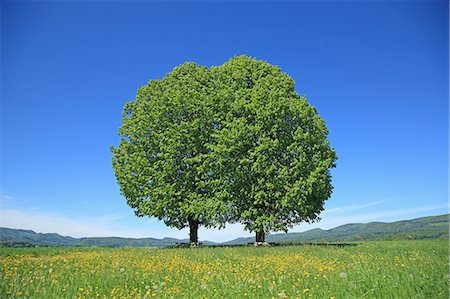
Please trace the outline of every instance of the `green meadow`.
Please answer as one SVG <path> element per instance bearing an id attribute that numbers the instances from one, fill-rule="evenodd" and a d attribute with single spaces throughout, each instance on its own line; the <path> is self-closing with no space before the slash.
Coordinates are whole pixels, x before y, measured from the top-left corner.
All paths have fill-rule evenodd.
<path id="1" fill-rule="evenodd" d="M 419 241 L 375 241 L 359 243 L 355 246 L 344 247 L 305 245 L 270 247 L 254 247 L 250 246 L 232 247 L 172 248 L 88 248 L 64 247 L 56 248 L 0 248 L 0 298 L 428 298 L 449 298 L 449 244 L 447 240 Z"/>

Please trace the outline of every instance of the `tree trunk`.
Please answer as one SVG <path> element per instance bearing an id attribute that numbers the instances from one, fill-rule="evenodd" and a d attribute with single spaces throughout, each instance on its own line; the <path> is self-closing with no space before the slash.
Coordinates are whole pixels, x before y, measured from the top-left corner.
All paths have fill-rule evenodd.
<path id="1" fill-rule="evenodd" d="M 191 218 L 188 219 L 189 223 L 189 227 L 190 231 L 189 235 L 190 237 L 190 241 L 191 245 L 193 244 L 197 245 L 198 243 L 198 231 L 199 221 Z"/>
<path id="2" fill-rule="evenodd" d="M 261 242 L 265 242 L 265 235 L 264 231 L 256 231 L 256 241 L 257 243 Z"/>

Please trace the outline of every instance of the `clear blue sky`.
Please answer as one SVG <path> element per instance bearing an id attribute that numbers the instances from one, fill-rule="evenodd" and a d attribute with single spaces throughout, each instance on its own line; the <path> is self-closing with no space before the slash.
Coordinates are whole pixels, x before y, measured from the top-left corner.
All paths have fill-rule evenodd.
<path id="1" fill-rule="evenodd" d="M 245 54 L 278 66 L 296 80 L 296 92 L 306 96 L 325 120 L 330 131 L 329 137 L 339 156 L 333 175 L 334 193 L 327 202 L 322 222 L 311 226 L 301 225 L 292 231 L 300 231 L 315 227 L 329 228 L 350 222 L 389 221 L 448 213 L 448 118 L 449 114 L 448 57 L 448 1 L 421 1 L 217 2 L 75 2 L 1 1 L 2 92 L 1 97 L 2 172 L 0 225 L 75 236 L 89 236 L 188 237 L 188 232 L 169 229 L 155 219 L 135 217 L 119 192 L 112 169 L 109 147 L 118 143 L 117 130 L 121 124 L 121 113 L 125 101 L 134 99 L 137 89 L 151 79 L 160 78 L 184 61 L 193 61 L 205 66 L 219 65 L 236 55 Z M 247 235 L 239 225 L 230 225 L 224 231 L 202 230 L 199 238 L 221 241 Z"/>

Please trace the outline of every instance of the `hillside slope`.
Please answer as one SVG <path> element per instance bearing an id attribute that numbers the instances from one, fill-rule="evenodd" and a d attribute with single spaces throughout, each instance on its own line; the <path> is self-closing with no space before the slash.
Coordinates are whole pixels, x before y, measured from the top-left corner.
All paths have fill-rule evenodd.
<path id="1" fill-rule="evenodd" d="M 323 230 L 318 228 L 303 232 L 297 233 L 291 233 L 273 234 L 266 237 L 267 242 L 288 243 L 328 242 L 341 242 L 356 241 L 379 240 L 410 239 L 425 239 L 448 238 L 449 234 L 449 213 L 444 215 L 424 217 L 410 220 L 405 220 L 387 223 L 381 222 L 374 222 L 362 224 L 347 224 L 327 230 Z M 252 236 L 248 238 L 240 238 L 223 243 L 225 244 L 246 244 L 255 240 Z"/>
<path id="2" fill-rule="evenodd" d="M 347 224 L 329 230 L 315 229 L 298 233 L 293 233 L 273 234 L 266 237 L 267 242 L 285 243 L 301 243 L 334 242 L 364 241 L 373 240 L 416 239 L 426 239 L 449 238 L 449 214 L 425 217 L 409 220 L 398 221 L 389 223 L 379 222 L 374 222 L 362 224 Z M 0 228 L 0 246 L 97 246 L 120 247 L 126 246 L 145 247 L 159 247 L 172 246 L 178 243 L 187 243 L 189 239 L 183 239 L 165 238 L 161 239 L 151 238 L 143 238 L 139 239 L 133 238 L 107 237 L 74 238 L 67 236 L 63 236 L 53 233 L 43 234 L 28 230 L 5 228 Z M 254 237 L 240 238 L 222 243 L 222 245 L 236 245 L 254 242 Z M 216 243 L 204 241 L 204 245 L 219 245 Z"/>

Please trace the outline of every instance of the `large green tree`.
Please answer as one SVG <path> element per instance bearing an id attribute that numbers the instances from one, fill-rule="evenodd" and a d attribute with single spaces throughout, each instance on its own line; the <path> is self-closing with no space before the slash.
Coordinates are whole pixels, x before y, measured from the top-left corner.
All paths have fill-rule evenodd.
<path id="1" fill-rule="evenodd" d="M 216 96 L 216 82 L 213 78 L 209 69 L 192 63 L 186 63 L 174 69 L 161 80 L 152 80 L 146 85 L 139 89 L 135 101 L 125 103 L 123 115 L 123 124 L 119 130 L 121 141 L 116 148 L 112 147 L 113 157 L 113 168 L 122 193 L 137 216 L 152 216 L 164 221 L 166 225 L 180 229 L 190 227 L 190 242 L 198 243 L 198 226 L 222 228 L 226 220 L 227 208 L 221 188 L 218 184 L 221 180 L 215 180 L 209 168 L 213 130 L 217 127 L 214 116 L 217 109 Z"/>
<path id="2" fill-rule="evenodd" d="M 218 67 L 207 68 L 191 63 L 186 63 L 176 68 L 161 80 L 153 80 L 138 90 L 137 99 L 124 105 L 123 124 L 118 133 L 122 136 L 119 147 L 113 149 L 113 167 L 122 193 L 138 216 L 152 216 L 164 221 L 169 226 L 180 228 L 190 227 L 190 241 L 196 243 L 198 239 L 198 226 L 223 227 L 227 221 L 244 223 L 245 229 L 256 232 L 256 242 L 264 242 L 265 235 L 273 231 L 285 231 L 297 223 L 316 221 L 332 191 L 330 169 L 334 167 L 337 157 L 327 138 L 328 131 L 323 120 L 312 106 L 294 91 L 294 81 L 277 67 L 246 56 L 239 56 Z"/>
<path id="3" fill-rule="evenodd" d="M 246 229 L 256 233 L 256 242 L 265 241 L 265 235 L 273 231 L 286 231 L 294 225 L 303 222 L 313 222 L 319 219 L 319 214 L 323 209 L 324 201 L 330 197 L 332 190 L 330 169 L 334 167 L 337 157 L 335 151 L 331 148 L 327 137 L 328 131 L 323 120 L 312 106 L 308 104 L 305 97 L 299 96 L 294 89 L 295 82 L 277 67 L 261 61 L 244 56 L 239 56 L 212 70 L 218 83 L 218 96 L 221 100 L 221 108 L 217 116 L 220 129 L 212 131 L 217 142 L 214 148 L 215 166 L 227 182 L 228 193 L 233 203 L 234 221 L 242 222 Z"/>

